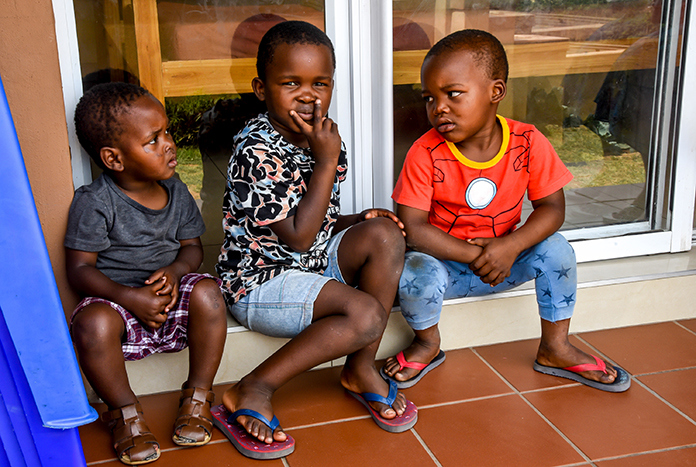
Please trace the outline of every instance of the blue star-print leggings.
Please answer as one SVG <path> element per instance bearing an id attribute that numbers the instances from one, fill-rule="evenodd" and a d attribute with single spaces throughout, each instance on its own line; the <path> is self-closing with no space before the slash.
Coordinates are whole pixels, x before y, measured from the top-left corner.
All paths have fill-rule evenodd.
<path id="1" fill-rule="evenodd" d="M 442 261 L 423 253 L 412 251 L 406 253 L 404 269 L 399 282 L 399 299 L 403 315 L 410 326 L 416 330 L 424 330 L 439 322 L 443 300 L 455 298 L 483 296 L 511 289 L 534 278 L 539 312 L 542 319 L 553 322 L 570 318 L 573 313 L 576 298 L 577 274 L 575 255 L 571 246 L 562 235 L 555 233 L 545 240 L 523 252 L 516 260 L 511 269 L 511 275 L 502 283 L 494 287 L 484 283 L 469 268 L 467 264 L 450 261 Z"/>

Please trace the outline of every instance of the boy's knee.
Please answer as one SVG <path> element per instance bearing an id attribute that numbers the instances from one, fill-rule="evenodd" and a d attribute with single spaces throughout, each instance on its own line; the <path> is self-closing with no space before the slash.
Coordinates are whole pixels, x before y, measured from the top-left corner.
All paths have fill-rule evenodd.
<path id="1" fill-rule="evenodd" d="M 204 313 L 208 312 L 214 315 L 220 314 L 224 314 L 226 307 L 220 288 L 215 280 L 211 278 L 206 278 L 197 282 L 194 286 L 191 293 L 190 302 L 191 307 Z"/>
<path id="2" fill-rule="evenodd" d="M 442 265 L 439 260 L 426 254 L 417 252 L 409 252 L 406 256 L 404 267 L 400 280 L 398 293 L 401 301 L 417 300 L 425 296 L 430 296 L 439 291 L 443 293 L 447 286 L 448 277 L 447 272 Z"/>
<path id="3" fill-rule="evenodd" d="M 125 328 L 123 320 L 118 313 L 108 305 L 101 303 L 94 303 L 84 308 L 73 318 L 71 326 L 71 333 L 76 344 L 81 347 L 92 346 L 107 341 L 116 337 L 119 339 Z"/>
<path id="4" fill-rule="evenodd" d="M 406 246 L 404 237 L 401 230 L 398 225 L 389 218 L 382 217 L 378 217 L 365 221 L 370 227 L 368 231 L 369 241 L 371 245 L 378 246 L 381 251 L 390 251 L 395 255 L 404 255 Z"/>

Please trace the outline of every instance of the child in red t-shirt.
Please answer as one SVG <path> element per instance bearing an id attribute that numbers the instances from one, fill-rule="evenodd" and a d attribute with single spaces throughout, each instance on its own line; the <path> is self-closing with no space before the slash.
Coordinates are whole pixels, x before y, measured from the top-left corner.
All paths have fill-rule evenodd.
<path id="1" fill-rule="evenodd" d="M 547 139 L 533 126 L 500 117 L 496 113 L 500 101 L 505 97 L 508 66 L 504 48 L 495 37 L 484 31 L 462 30 L 442 39 L 426 55 L 421 71 L 422 91 L 432 129 L 413 144 L 407 156 L 392 197 L 398 204 L 397 215 L 405 224 L 409 249 L 399 286 L 399 298 L 404 317 L 416 333 L 412 344 L 398 355 L 387 360 L 381 372 L 384 378 L 396 381 L 400 388 L 410 387 L 444 360 L 445 354 L 440 349 L 439 318 L 444 299 L 495 293 L 534 279 L 541 322 L 542 334 L 534 369 L 543 373 L 569 378 L 599 389 L 614 392 L 625 391 L 630 385 L 630 378 L 626 372 L 576 348 L 568 341 L 568 330 L 576 298 L 576 263 L 573 249 L 557 231 L 564 222 L 565 206 L 563 188 L 572 178 Z M 525 223 L 518 228 L 525 192 L 535 208 Z"/>

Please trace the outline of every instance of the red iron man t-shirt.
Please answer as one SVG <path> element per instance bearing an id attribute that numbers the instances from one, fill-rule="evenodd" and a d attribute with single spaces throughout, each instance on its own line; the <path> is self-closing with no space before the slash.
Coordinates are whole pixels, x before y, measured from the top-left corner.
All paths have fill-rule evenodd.
<path id="1" fill-rule="evenodd" d="M 469 160 L 451 143 L 446 140 L 433 128 L 415 142 L 408 153 L 391 198 L 399 204 L 429 212 L 429 223 L 454 236 L 463 240 L 481 237 L 501 237 L 513 231 L 521 219 L 522 203 L 526 192 L 530 200 L 538 200 L 556 192 L 574 178 L 557 155 L 548 139 L 533 126 L 498 116 L 503 132 L 503 142 L 497 155 L 489 161 L 482 163 Z"/>

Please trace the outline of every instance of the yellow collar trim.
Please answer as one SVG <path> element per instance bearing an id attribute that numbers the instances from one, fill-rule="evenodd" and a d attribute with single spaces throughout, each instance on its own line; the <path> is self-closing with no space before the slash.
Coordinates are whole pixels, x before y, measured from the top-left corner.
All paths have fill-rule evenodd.
<path id="1" fill-rule="evenodd" d="M 509 127 L 505 118 L 497 114 L 496 116 L 502 127 L 502 133 L 503 137 L 500 149 L 496 156 L 490 160 L 485 162 L 477 162 L 469 159 L 461 153 L 454 143 L 446 141 L 447 146 L 455 157 L 465 166 L 475 169 L 486 169 L 495 166 L 504 156 L 508 148 L 510 136 Z"/>

